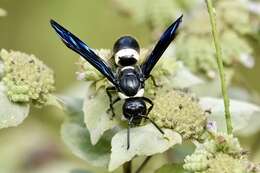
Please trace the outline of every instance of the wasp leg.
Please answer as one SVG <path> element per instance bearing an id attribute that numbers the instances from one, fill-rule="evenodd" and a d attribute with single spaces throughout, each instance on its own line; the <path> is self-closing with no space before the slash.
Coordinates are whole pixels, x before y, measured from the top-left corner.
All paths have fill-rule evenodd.
<path id="1" fill-rule="evenodd" d="M 109 110 L 108 108 L 106 112 L 109 113 L 111 110 L 112 114 L 112 118 L 115 116 L 114 107 L 112 106 L 116 103 L 113 102 L 117 101 L 116 102 L 118 101 L 118 97 L 115 101 L 113 101 L 111 92 L 117 91 L 116 90 L 116 88 L 114 87 L 107 87 L 106 90 L 106 94 L 108 95 L 110 104 L 109 105 Z"/>
<path id="2" fill-rule="evenodd" d="M 152 120 L 148 117 L 146 116 L 141 116 L 139 115 L 140 118 L 143 118 L 149 120 L 160 132 L 160 133 L 164 135 L 165 134 L 161 128 Z"/>
<path id="3" fill-rule="evenodd" d="M 127 135 L 127 151 L 130 147 L 130 129 L 132 124 L 133 118 L 133 116 L 128 122 Z"/>
<path id="4" fill-rule="evenodd" d="M 118 96 L 114 101 L 110 102 L 110 107 L 111 108 L 107 109 L 107 113 L 109 113 L 111 110 L 112 114 L 112 118 L 111 116 L 112 119 L 115 115 L 114 109 L 113 105 L 119 101 L 121 100 Z"/>
<path id="5" fill-rule="evenodd" d="M 153 75 L 150 75 L 152 81 L 154 86 L 156 87 L 160 87 L 161 89 L 162 85 L 157 83 Z"/>
<path id="6" fill-rule="evenodd" d="M 154 104 L 149 98 L 145 97 L 141 97 L 141 99 L 142 99 L 150 104 L 150 107 L 149 107 L 147 112 L 146 115 L 147 116 L 153 108 L 154 106 Z"/>

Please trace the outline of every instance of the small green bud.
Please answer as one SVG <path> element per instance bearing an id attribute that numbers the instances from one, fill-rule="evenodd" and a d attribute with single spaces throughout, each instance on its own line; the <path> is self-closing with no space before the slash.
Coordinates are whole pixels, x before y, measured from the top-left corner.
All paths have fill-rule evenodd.
<path id="1" fill-rule="evenodd" d="M 16 51 L 11 51 L 9 52 L 3 49 L 2 49 L 0 53 L 0 58 L 3 62 L 4 66 L 4 73 L 2 81 L 3 81 L 7 89 L 6 93 L 10 100 L 14 102 L 20 102 L 25 103 L 32 102 L 35 104 L 42 106 L 47 102 L 48 97 L 50 93 L 54 91 L 54 80 L 53 71 L 46 66 L 43 62 L 38 59 L 33 55 L 28 55 L 24 53 Z"/>
<path id="2" fill-rule="evenodd" d="M 149 113 L 150 118 L 154 120 L 160 127 L 173 129 L 174 130 L 181 134 L 184 139 L 198 139 L 205 130 L 206 122 L 207 118 L 205 113 L 199 105 L 196 99 L 188 94 L 181 91 L 173 90 L 172 91 L 158 92 L 154 100 L 154 107 L 150 114 Z"/>

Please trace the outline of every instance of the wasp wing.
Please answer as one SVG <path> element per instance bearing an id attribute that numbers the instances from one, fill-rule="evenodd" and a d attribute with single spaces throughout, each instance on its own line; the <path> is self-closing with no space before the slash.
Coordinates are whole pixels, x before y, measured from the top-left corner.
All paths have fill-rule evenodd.
<path id="1" fill-rule="evenodd" d="M 177 30 L 182 20 L 182 17 L 184 16 L 180 16 L 173 24 L 172 23 L 162 35 L 159 40 L 150 54 L 142 64 L 141 67 L 143 73 L 145 78 L 147 79 L 150 75 L 151 72 L 153 68 L 160 58 L 177 34 Z"/>
<path id="2" fill-rule="evenodd" d="M 116 86 L 117 86 L 116 79 L 114 74 L 112 70 L 107 63 L 103 60 L 89 47 L 82 41 L 74 35 L 59 24 L 53 20 L 50 21 L 51 26 L 52 26 L 66 46 L 79 54 L 93 66 L 100 72 L 111 82 Z"/>

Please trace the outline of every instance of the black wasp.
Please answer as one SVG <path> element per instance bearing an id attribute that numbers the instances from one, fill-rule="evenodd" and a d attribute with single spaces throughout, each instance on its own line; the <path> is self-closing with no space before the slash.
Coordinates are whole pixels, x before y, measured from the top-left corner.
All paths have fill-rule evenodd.
<path id="1" fill-rule="evenodd" d="M 70 32 L 53 20 L 50 21 L 51 25 L 55 30 L 67 47 L 71 49 L 79 54 L 100 72 L 111 82 L 113 86 L 106 89 L 108 95 L 110 100 L 110 110 L 115 116 L 114 112 L 113 105 L 123 98 L 124 102 L 122 109 L 124 117 L 128 120 L 127 143 L 127 150 L 130 146 L 130 127 L 133 125 L 139 125 L 142 119 L 147 119 L 163 134 L 165 133 L 147 116 L 153 107 L 153 102 L 148 98 L 143 96 L 144 94 L 145 81 L 150 77 L 154 82 L 156 84 L 153 78 L 150 74 L 153 68 L 176 35 L 177 31 L 182 19 L 182 15 L 173 24 L 172 23 L 162 35 L 152 51 L 147 57 L 145 61 L 140 65 L 138 63 L 140 52 L 140 47 L 137 41 L 132 36 L 123 36 L 116 41 L 113 48 L 113 57 L 117 66 L 116 72 L 113 72 L 111 67 L 82 41 Z M 118 91 L 118 97 L 113 101 L 111 91 Z M 146 102 L 150 104 L 150 106 L 147 110 Z"/>

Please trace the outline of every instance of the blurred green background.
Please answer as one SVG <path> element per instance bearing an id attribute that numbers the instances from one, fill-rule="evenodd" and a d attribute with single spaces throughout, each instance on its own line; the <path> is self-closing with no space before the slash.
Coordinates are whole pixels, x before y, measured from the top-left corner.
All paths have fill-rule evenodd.
<path id="1" fill-rule="evenodd" d="M 79 0 L 75 1 L 67 0 L 0 0 L 0 7 L 6 10 L 8 13 L 7 17 L 0 18 L 0 48 L 11 49 L 33 54 L 42 60 L 55 71 L 57 92 L 60 92 L 76 82 L 76 78 L 75 74 L 76 68 L 75 62 L 79 56 L 73 52 L 70 51 L 61 43 L 49 24 L 50 19 L 56 20 L 89 44 L 92 48 L 111 48 L 115 40 L 120 36 L 126 34 L 133 35 L 138 38 L 141 45 L 146 46 L 152 40 L 148 28 L 145 26 L 135 24 L 132 20 L 121 16 L 116 12 L 112 1 L 106 0 Z M 59 127 L 63 118 L 63 114 L 56 109 L 47 107 L 41 110 L 34 109 L 28 119 L 19 127 L 6 129 L 0 131 L 0 173 L 46 172 L 50 173 L 63 170 L 79 167 L 85 168 L 89 166 L 74 157 L 62 142 L 59 136 Z M 249 86 L 260 92 L 259 76 L 260 72 L 260 52 L 255 57 L 256 61 L 256 65 L 254 69 L 250 70 L 242 68 L 238 69 L 247 80 Z M 90 169 L 96 169 L 91 166 Z"/>

